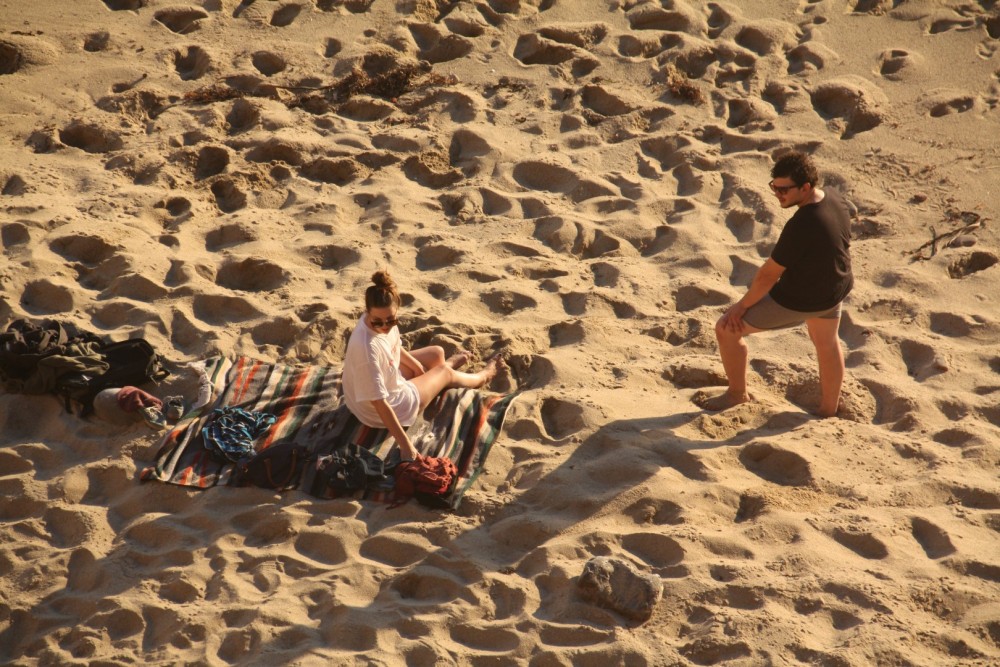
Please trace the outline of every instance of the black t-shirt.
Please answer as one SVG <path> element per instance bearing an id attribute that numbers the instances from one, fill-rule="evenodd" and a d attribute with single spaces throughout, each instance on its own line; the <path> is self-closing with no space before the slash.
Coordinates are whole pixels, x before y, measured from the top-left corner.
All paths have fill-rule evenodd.
<path id="1" fill-rule="evenodd" d="M 826 189 L 824 198 L 818 203 L 801 206 L 784 227 L 771 256 L 774 261 L 786 269 L 769 293 L 775 302 L 786 308 L 801 312 L 816 312 L 832 308 L 845 298 L 854 286 L 849 252 L 850 240 L 850 216 L 843 201 L 835 191 Z"/>

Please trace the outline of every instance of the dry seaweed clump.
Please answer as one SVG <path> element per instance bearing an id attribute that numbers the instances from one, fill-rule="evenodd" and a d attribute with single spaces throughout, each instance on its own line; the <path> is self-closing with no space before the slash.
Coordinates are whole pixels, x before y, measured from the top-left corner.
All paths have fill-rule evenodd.
<path id="1" fill-rule="evenodd" d="M 351 72 L 333 86 L 334 100 L 339 101 L 344 101 L 357 94 L 363 94 L 392 101 L 408 91 L 414 78 L 430 71 L 431 65 L 425 61 L 420 61 L 416 63 L 399 64 L 373 75 L 358 67 L 353 68 Z"/>
<path id="2" fill-rule="evenodd" d="M 661 72 L 666 86 L 670 94 L 676 98 L 681 99 L 694 104 L 701 104 L 705 102 L 705 98 L 701 90 L 683 73 L 672 63 L 667 63 Z"/>

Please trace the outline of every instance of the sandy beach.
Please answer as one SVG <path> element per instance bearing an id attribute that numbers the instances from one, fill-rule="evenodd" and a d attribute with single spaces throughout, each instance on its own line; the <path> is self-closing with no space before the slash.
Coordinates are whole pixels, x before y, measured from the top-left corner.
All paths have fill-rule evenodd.
<path id="1" fill-rule="evenodd" d="M 188 391 L 186 365 L 218 354 L 305 365 L 339 366 L 373 271 L 389 269 L 403 291 L 401 332 L 406 343 L 469 350 L 473 367 L 501 348 L 509 365 L 488 390 L 520 391 L 480 478 L 455 512 L 242 488 L 190 489 L 138 479 L 159 450 L 161 435 L 140 422 L 125 425 L 75 416 L 56 397 L 0 393 L 0 664 L 38 665 L 733 666 L 984 666 L 1000 664 L 1000 279 L 996 202 L 1000 192 L 1000 5 L 994 0 L 742 0 L 737 2 L 553 0 L 0 0 L 0 331 L 15 319 L 58 320 L 111 339 L 146 338 L 175 373 L 156 395 Z M 839 418 L 812 418 L 819 391 L 813 346 L 804 327 L 751 337 L 750 402 L 713 414 L 691 400 L 726 384 L 712 327 L 768 257 L 788 216 L 767 188 L 775 156 L 790 149 L 806 152 L 850 207 L 855 284 L 839 327 L 847 369 Z M 611 557 L 662 580 L 662 597 L 647 620 L 632 619 L 581 596 L 580 573 L 597 556 Z"/>

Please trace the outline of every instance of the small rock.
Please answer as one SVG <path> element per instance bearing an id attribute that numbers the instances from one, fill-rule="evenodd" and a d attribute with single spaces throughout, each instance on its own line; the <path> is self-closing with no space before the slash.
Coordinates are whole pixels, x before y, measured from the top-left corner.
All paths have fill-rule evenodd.
<path id="1" fill-rule="evenodd" d="M 913 195 L 911 201 L 918 204 L 927 201 L 928 195 L 922 192 L 918 192 Z"/>
<path id="2" fill-rule="evenodd" d="M 663 584 L 659 576 L 639 572 L 630 564 L 622 560 L 605 557 L 595 557 L 586 564 L 578 583 L 581 594 L 586 600 L 603 607 L 611 609 L 633 620 L 644 621 L 649 619 L 662 594 Z"/>
<path id="3" fill-rule="evenodd" d="M 954 238 L 948 245 L 952 247 L 971 247 L 977 243 L 977 236 L 970 234 L 963 234 Z"/>

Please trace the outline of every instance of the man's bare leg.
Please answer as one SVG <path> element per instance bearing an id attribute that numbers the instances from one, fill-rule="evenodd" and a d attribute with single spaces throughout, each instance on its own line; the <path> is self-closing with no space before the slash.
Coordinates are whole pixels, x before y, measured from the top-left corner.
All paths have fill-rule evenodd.
<path id="1" fill-rule="evenodd" d="M 820 404 L 815 414 L 823 418 L 835 416 L 839 410 L 840 396 L 845 370 L 843 351 L 838 336 L 840 319 L 830 319 L 814 318 L 806 321 L 810 337 L 816 349 L 818 362 L 821 392 Z"/>
<path id="2" fill-rule="evenodd" d="M 723 393 L 705 400 L 700 405 L 705 409 L 714 411 L 723 410 L 750 401 L 751 397 L 747 389 L 747 379 L 748 345 L 744 339 L 745 335 L 762 331 L 744 323 L 742 333 L 734 332 L 717 322 L 716 333 L 720 355 L 729 384 L 728 389 Z"/>

